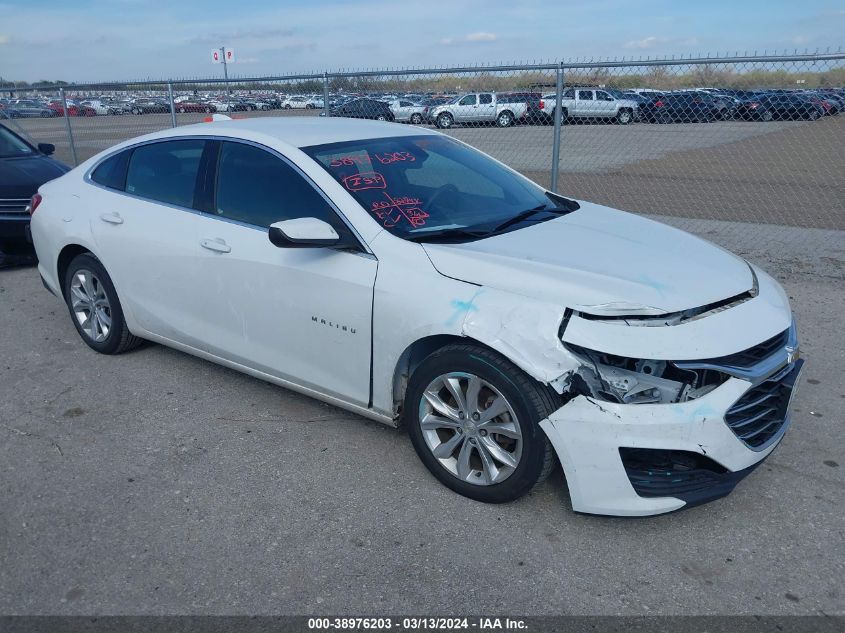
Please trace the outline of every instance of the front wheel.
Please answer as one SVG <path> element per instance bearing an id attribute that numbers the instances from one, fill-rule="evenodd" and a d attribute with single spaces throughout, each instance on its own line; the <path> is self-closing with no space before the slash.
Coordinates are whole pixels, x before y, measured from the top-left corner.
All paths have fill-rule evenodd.
<path id="1" fill-rule="evenodd" d="M 633 115 L 631 111 L 626 109 L 623 109 L 618 112 L 616 119 L 619 124 L 625 125 L 630 123 L 633 119 Z"/>
<path id="2" fill-rule="evenodd" d="M 118 354 L 138 346 L 143 341 L 129 332 L 116 291 L 108 274 L 98 259 L 89 253 L 77 255 L 72 261 L 66 272 L 64 282 L 64 296 L 74 325 L 84 342 L 94 350 L 104 354 Z"/>
<path id="3" fill-rule="evenodd" d="M 441 113 L 436 119 L 436 125 L 438 128 L 445 129 L 451 128 L 454 122 L 453 118 L 450 114 L 446 113 Z"/>
<path id="4" fill-rule="evenodd" d="M 410 123 L 416 125 L 420 125 L 422 122 L 422 117 L 419 113 L 415 113 L 411 115 L 410 119 Z"/>
<path id="5" fill-rule="evenodd" d="M 439 481 L 460 494 L 479 501 L 497 503 L 512 501 L 522 496 L 547 477 L 554 463 L 552 447 L 538 423 L 560 406 L 558 395 L 551 389 L 539 384 L 499 354 L 481 346 L 457 344 L 445 347 L 425 359 L 411 377 L 405 400 L 404 421 L 417 454 L 429 470 Z"/>

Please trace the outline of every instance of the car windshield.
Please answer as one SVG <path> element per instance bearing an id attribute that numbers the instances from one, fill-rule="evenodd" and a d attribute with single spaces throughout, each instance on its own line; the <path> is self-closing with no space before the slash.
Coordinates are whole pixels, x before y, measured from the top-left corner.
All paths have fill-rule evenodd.
<path id="1" fill-rule="evenodd" d="M 0 158 L 5 158 L 31 155 L 35 153 L 33 149 L 24 141 L 5 127 L 0 124 Z"/>
<path id="2" fill-rule="evenodd" d="M 578 203 L 549 193 L 477 151 L 446 136 L 425 135 L 362 140 L 307 147 L 302 149 L 313 158 L 367 210 L 375 221 L 393 234 L 406 239 L 418 241 L 469 241 L 507 230 L 519 229 L 527 222 L 544 221 L 578 208 Z"/>

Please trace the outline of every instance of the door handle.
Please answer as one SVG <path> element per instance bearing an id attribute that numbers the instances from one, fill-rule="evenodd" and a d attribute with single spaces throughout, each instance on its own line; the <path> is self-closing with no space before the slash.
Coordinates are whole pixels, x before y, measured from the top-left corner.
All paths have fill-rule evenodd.
<path id="1" fill-rule="evenodd" d="M 227 253 L 231 252 L 231 247 L 226 244 L 222 239 L 218 238 L 216 239 L 203 239 L 199 242 L 202 247 L 215 252 L 222 253 Z"/>
<path id="2" fill-rule="evenodd" d="M 101 214 L 100 217 L 101 220 L 108 223 L 117 225 L 123 223 L 123 218 L 117 213 L 115 212 L 110 214 Z"/>

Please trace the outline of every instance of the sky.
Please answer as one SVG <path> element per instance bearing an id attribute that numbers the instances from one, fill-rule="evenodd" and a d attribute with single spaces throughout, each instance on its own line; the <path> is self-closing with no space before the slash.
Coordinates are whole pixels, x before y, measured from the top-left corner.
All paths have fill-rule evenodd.
<path id="1" fill-rule="evenodd" d="M 678 0 L 421 0 L 417 2 L 373 0 L 288 0 L 273 2 L 254 0 L 0 0 L 0 78 L 33 82 L 42 80 L 95 81 L 217 77 L 223 70 L 211 63 L 211 49 L 223 45 L 234 48 L 237 63 L 230 65 L 230 76 L 258 76 L 326 71 L 526 62 L 581 58 L 633 58 L 696 54 L 752 53 L 836 49 L 845 44 L 845 2 L 821 0 L 802 2 L 775 0 L 710 0 L 701 3 Z"/>

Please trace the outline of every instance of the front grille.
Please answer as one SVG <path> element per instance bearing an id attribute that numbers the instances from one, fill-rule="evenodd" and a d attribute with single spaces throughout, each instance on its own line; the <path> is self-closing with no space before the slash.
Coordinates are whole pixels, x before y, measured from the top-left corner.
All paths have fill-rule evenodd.
<path id="1" fill-rule="evenodd" d="M 707 360 L 707 364 L 720 365 L 730 367 L 750 368 L 779 350 L 782 350 L 787 344 L 789 336 L 789 329 L 749 349 L 726 356 Z"/>
<path id="2" fill-rule="evenodd" d="M 30 202 L 30 199 L 4 199 L 0 198 L 0 216 L 13 217 L 27 217 L 28 215 L 27 208 Z"/>
<path id="3" fill-rule="evenodd" d="M 736 436 L 753 449 L 761 447 L 778 434 L 787 419 L 789 404 L 803 361 L 797 360 L 763 382 L 753 387 L 742 396 L 726 413 L 725 420 Z"/>

